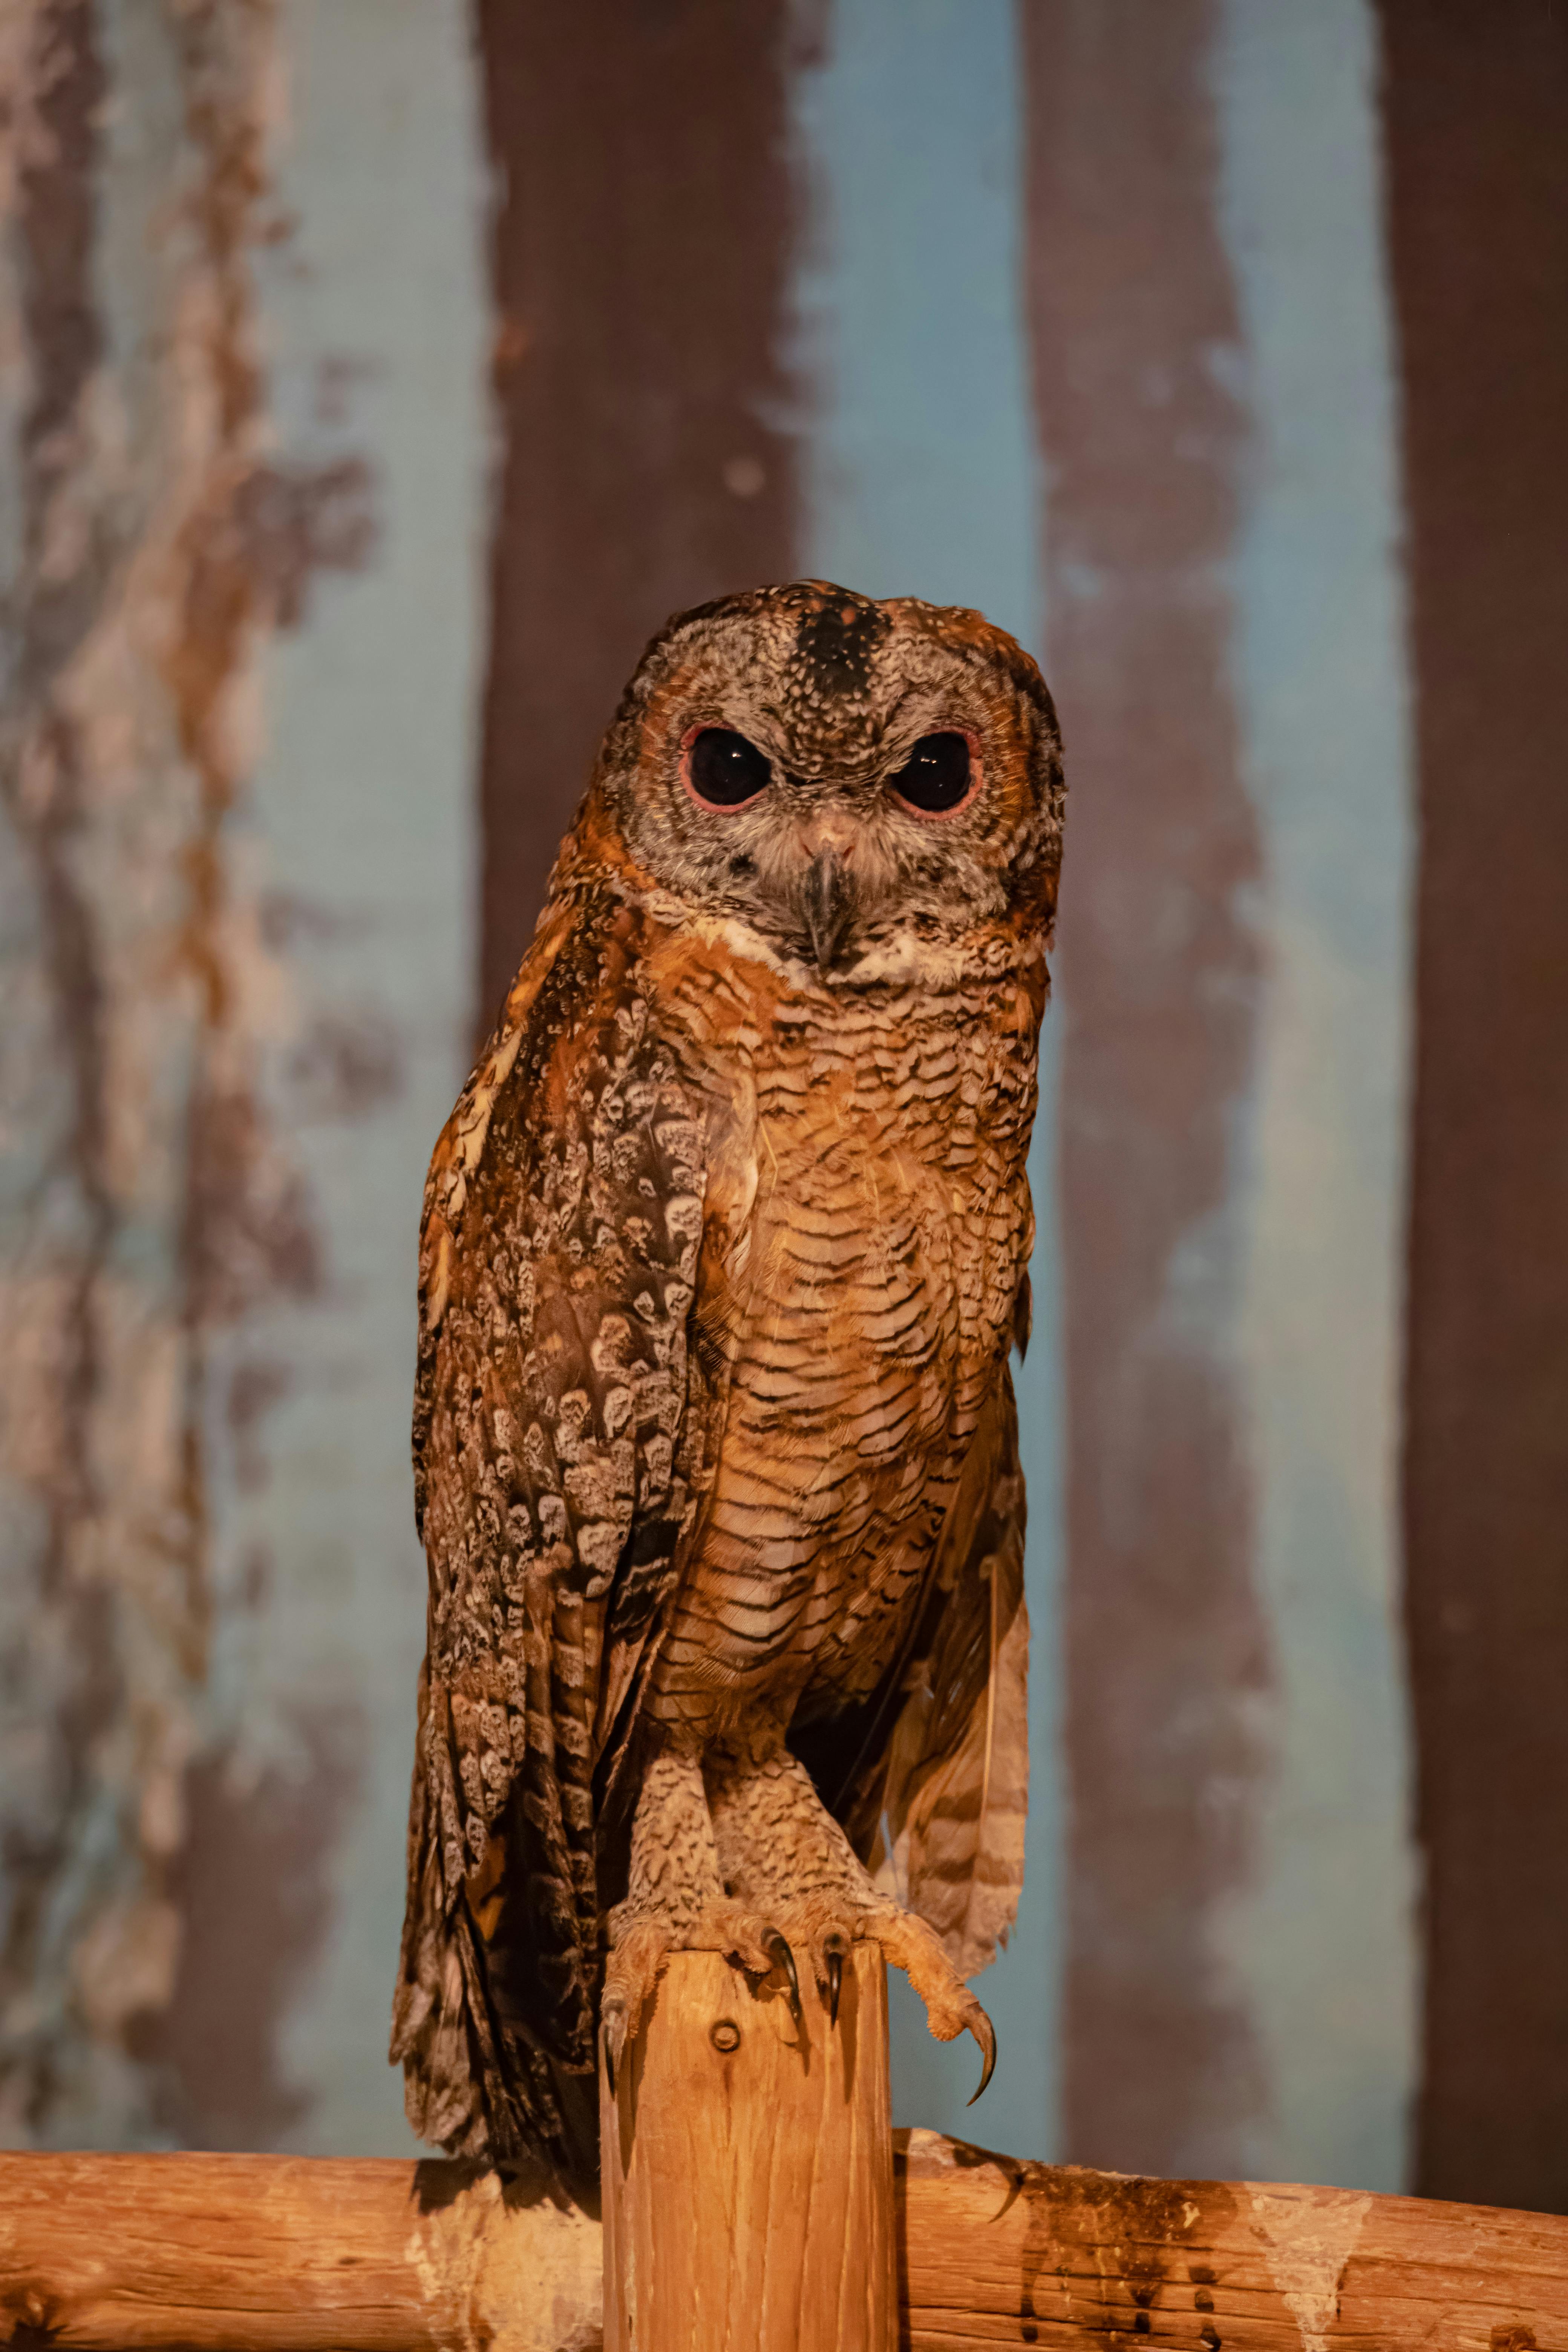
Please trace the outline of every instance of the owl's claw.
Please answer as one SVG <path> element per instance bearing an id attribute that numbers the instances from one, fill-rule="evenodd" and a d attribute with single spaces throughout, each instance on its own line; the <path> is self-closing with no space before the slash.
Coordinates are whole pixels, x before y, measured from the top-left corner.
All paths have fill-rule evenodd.
<path id="1" fill-rule="evenodd" d="M 612 1996 L 604 2004 L 602 2013 L 603 2047 L 607 2087 L 612 2102 L 616 2096 L 620 2059 L 624 2050 L 627 2028 L 627 2010 L 625 2002 Z"/>
<path id="2" fill-rule="evenodd" d="M 665 1956 L 672 1947 L 673 1934 L 668 1922 L 647 1916 L 639 1917 L 623 1906 L 611 1919 L 611 1946 L 600 2004 L 601 2039 L 608 2093 L 614 2100 L 626 2047 L 653 1995 Z"/>
<path id="3" fill-rule="evenodd" d="M 840 2002 L 845 1962 L 849 1948 L 848 1937 L 840 1930 L 833 1929 L 825 1937 L 823 1946 L 826 1973 L 830 2025 L 837 2027 Z"/>
<path id="4" fill-rule="evenodd" d="M 992 2079 L 996 2057 L 996 2035 L 984 2009 L 960 1977 L 928 1922 L 886 1901 L 861 1914 L 858 1930 L 879 1943 L 887 1959 L 905 1971 L 926 2009 L 929 2028 L 935 2039 L 948 2042 L 966 2030 L 973 2035 L 984 2056 L 982 2079 L 969 2104 L 980 2098 Z"/>
<path id="5" fill-rule="evenodd" d="M 997 2053 L 996 2037 L 991 2021 L 983 2008 L 976 2004 L 974 2015 L 967 2019 L 968 2028 L 983 2053 L 983 2073 L 978 2087 L 966 2104 L 973 2105 L 985 2091 L 993 2075 Z"/>
<path id="6" fill-rule="evenodd" d="M 781 1931 L 773 1927 L 763 1937 L 763 1948 L 783 1970 L 788 1982 L 792 2016 L 797 2027 L 803 2023 L 803 2012 L 796 1966 L 792 1948 Z"/>

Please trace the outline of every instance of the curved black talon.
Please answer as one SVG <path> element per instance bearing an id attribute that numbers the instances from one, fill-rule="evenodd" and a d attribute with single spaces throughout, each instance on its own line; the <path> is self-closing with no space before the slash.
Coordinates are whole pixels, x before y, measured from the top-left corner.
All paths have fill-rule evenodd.
<path id="1" fill-rule="evenodd" d="M 847 1951 L 847 1939 L 841 1931 L 832 1930 L 824 1939 L 828 1987 L 828 2001 L 830 2024 L 836 2028 L 839 2010 L 845 1961 Z"/>
<path id="2" fill-rule="evenodd" d="M 763 1940 L 763 1948 L 784 1970 L 789 1985 L 792 2015 L 797 2026 L 803 2024 L 803 2013 L 796 1966 L 792 1949 L 782 1932 L 775 1928 L 768 1931 Z"/>
<path id="3" fill-rule="evenodd" d="M 983 2052 L 984 2064 L 981 2081 L 976 2090 L 966 2104 L 973 2105 L 985 2091 L 993 2075 L 996 2058 L 996 2040 L 994 2028 L 984 2011 L 978 2012 L 984 2030 L 984 2038 L 979 2025 L 971 2024 L 970 2029 Z"/>
<path id="4" fill-rule="evenodd" d="M 620 2055 L 626 2040 L 627 2018 L 625 2005 L 617 1997 L 605 2006 L 601 2021 L 606 2083 L 612 2102 L 616 2098 Z"/>

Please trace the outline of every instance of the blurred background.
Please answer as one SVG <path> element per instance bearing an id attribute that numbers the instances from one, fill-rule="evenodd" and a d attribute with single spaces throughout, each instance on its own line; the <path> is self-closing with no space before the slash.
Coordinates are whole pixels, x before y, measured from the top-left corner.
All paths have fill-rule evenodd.
<path id="1" fill-rule="evenodd" d="M 899 2006 L 898 2112 L 1022 2154 L 1168 2173 L 1298 2179 L 1568 2210 L 1568 14 L 1541 0 L 14 0 L 0 15 L 0 2137 L 7 2145 L 407 2150 L 386 2042 L 424 1596 L 406 1462 L 416 1217 L 426 1157 L 532 927 L 549 863 L 626 672 L 671 609 L 792 573 L 980 606 L 1040 654 L 1062 710 L 1070 793 L 1062 919 L 1037 1151 L 1037 1332 L 1023 1379 L 1034 1640 L 1032 1850 L 1017 1937 L 983 1987 L 1004 2046 L 986 2104 Z"/>

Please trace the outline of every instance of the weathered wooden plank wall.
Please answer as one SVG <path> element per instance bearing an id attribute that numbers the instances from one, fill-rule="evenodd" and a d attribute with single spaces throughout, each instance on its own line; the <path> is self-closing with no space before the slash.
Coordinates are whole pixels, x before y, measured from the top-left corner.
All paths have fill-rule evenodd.
<path id="1" fill-rule="evenodd" d="M 988 604 L 1043 651 L 1063 709 L 1074 798 L 1039 1154 L 1041 1313 L 1027 1375 L 1037 1758 L 1026 1914 L 991 1996 L 1019 2063 L 998 2079 L 1013 2144 L 1102 2162 L 1563 2203 L 1565 1825 L 1559 1159 L 1568 1092 L 1554 922 L 1568 859 L 1558 816 L 1560 254 L 1568 52 L 1561 14 L 1510 0 L 1477 20 L 1446 0 L 1182 0 L 1150 16 L 1110 0 L 680 0 L 554 11 L 433 0 L 19 0 L 0 20 L 0 567 L 4 572 L 0 1296 L 0 2133 L 15 2141 L 395 2148 L 403 2128 L 381 2052 L 421 1601 L 405 1467 L 411 1239 L 423 1155 L 523 938 L 598 729 L 641 642 L 672 606 L 803 565 Z M 962 2090 L 895 2020 L 907 2121 L 955 2122 Z M 1404 1526 L 1397 1504 L 1405 1313 L 1411 1342 Z"/>
<path id="2" fill-rule="evenodd" d="M 1420 833 L 1405 1504 L 1406 1600 L 1426 1882 L 1426 2007 L 1415 2183 L 1424 2191 L 1568 2208 L 1568 956 L 1563 926 L 1568 835 L 1560 685 L 1568 610 L 1568 482 L 1560 432 L 1568 390 L 1568 20 L 1513 0 L 1475 16 L 1458 5 L 1382 0 L 1390 242 L 1402 355 Z"/>
<path id="3" fill-rule="evenodd" d="M 1070 1810 L 1065 1871 L 1064 2134 L 1084 2158 L 1168 2171 L 1240 2169 L 1268 2099 L 1244 1981 L 1217 1945 L 1214 1923 L 1251 1872 L 1273 1662 L 1255 1579 L 1256 1517 L 1241 1375 L 1226 1303 L 1238 1291 L 1242 1237 L 1232 1129 L 1255 1065 L 1262 945 L 1254 916 L 1261 855 L 1227 667 L 1245 404 L 1214 354 L 1239 347 L 1236 296 L 1217 214 L 1218 143 L 1209 70 L 1215 16 L 1207 0 L 1179 0 L 1152 19 L 1132 1 L 1025 12 L 1030 94 L 1030 287 L 1043 436 L 1052 462 L 1047 531 L 1048 639 L 1073 746 L 1074 878 L 1062 921 L 1061 1201 L 1068 1444 L 1063 1668 Z"/>
<path id="4" fill-rule="evenodd" d="M 442 8 L 26 0 L 4 12 L 0 364 L 6 659 L 3 705 L 5 1192 L 0 1246 L 0 1484 L 5 1575 L 0 1638 L 0 2113 L 9 2139 L 276 2144 L 318 2103 L 332 2135 L 369 2145 L 400 2126 L 378 2012 L 397 1921 L 398 1843 L 423 1576 L 408 1528 L 405 1425 L 412 1227 L 428 1141 L 456 1084 L 469 1017 L 470 740 L 483 444 L 477 157 L 461 26 Z"/>
<path id="5" fill-rule="evenodd" d="M 807 421 L 799 458 L 799 562 L 805 570 L 884 594 L 902 593 L 913 580 L 932 601 L 978 605 L 1026 643 L 1037 643 L 1041 605 L 1039 448 L 1021 301 L 1026 226 L 1021 196 L 1026 123 L 1013 0 L 895 12 L 872 0 L 839 0 L 792 79 L 794 162 L 808 209 L 790 286 L 789 345 L 800 369 Z M 1036 2146 L 1058 2100 L 1058 1990 L 1061 1795 L 1058 1658 L 1061 1417 L 1055 1073 L 1061 1030 L 1054 1018 L 1043 1032 L 1042 1102 L 1028 1164 L 1039 1238 L 1031 1267 L 1035 1337 L 1016 1375 L 1024 1465 L 1030 1497 L 1026 1572 L 1036 1638 L 1031 1675 L 1031 1783 L 1025 1889 L 1013 1940 L 985 1994 L 1010 2063 L 988 2092 L 990 2129 L 1011 2145 Z M 972 2086 L 957 2047 L 932 2042 L 919 2002 L 898 1975 L 889 1988 L 896 2121 L 961 2127 Z M 944 165 L 932 172 L 930 139 L 941 123 Z"/>
<path id="6" fill-rule="evenodd" d="M 681 6 L 626 11 L 600 1 L 558 12 L 479 0 L 487 129 L 498 194 L 492 227 L 496 394 L 505 453 L 495 514 L 482 783 L 485 841 L 480 1021 L 504 994 L 531 931 L 554 850 L 582 793 L 597 743 L 644 644 L 670 613 L 795 569 L 795 434 L 779 320 L 798 215 L 784 138 L 793 14 L 784 0 L 683 0 Z"/>

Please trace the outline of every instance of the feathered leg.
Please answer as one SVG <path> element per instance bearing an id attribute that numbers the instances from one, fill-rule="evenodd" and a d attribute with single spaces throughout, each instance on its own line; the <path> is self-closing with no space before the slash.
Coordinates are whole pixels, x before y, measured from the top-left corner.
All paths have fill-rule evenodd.
<path id="1" fill-rule="evenodd" d="M 793 1953 L 773 1920 L 726 1895 L 700 1763 L 695 1750 L 672 1748 L 655 1758 L 645 1777 L 634 1820 L 627 1898 L 610 1915 L 610 1950 L 601 2006 L 601 2025 L 612 2094 L 622 2053 L 652 1994 L 664 1959 L 672 1950 L 719 1949 L 753 1976 L 763 1977 L 781 1967 L 796 2004 L 799 1999 Z"/>
<path id="2" fill-rule="evenodd" d="M 995 2034 L 984 2009 L 959 1976 L 931 1926 L 876 1889 L 838 1824 L 826 1811 L 803 1765 L 789 1752 L 776 1728 L 770 1727 L 752 1738 L 710 1753 L 705 1766 L 718 1868 L 732 1898 L 772 1921 L 790 1942 L 809 1951 L 813 1971 L 836 2022 L 844 1961 L 854 1937 L 876 1940 L 890 1962 L 905 1970 L 926 2009 L 931 2032 L 943 2042 L 967 2029 L 982 2050 L 984 2066 L 977 2098 L 991 2078 L 995 2058 Z"/>

